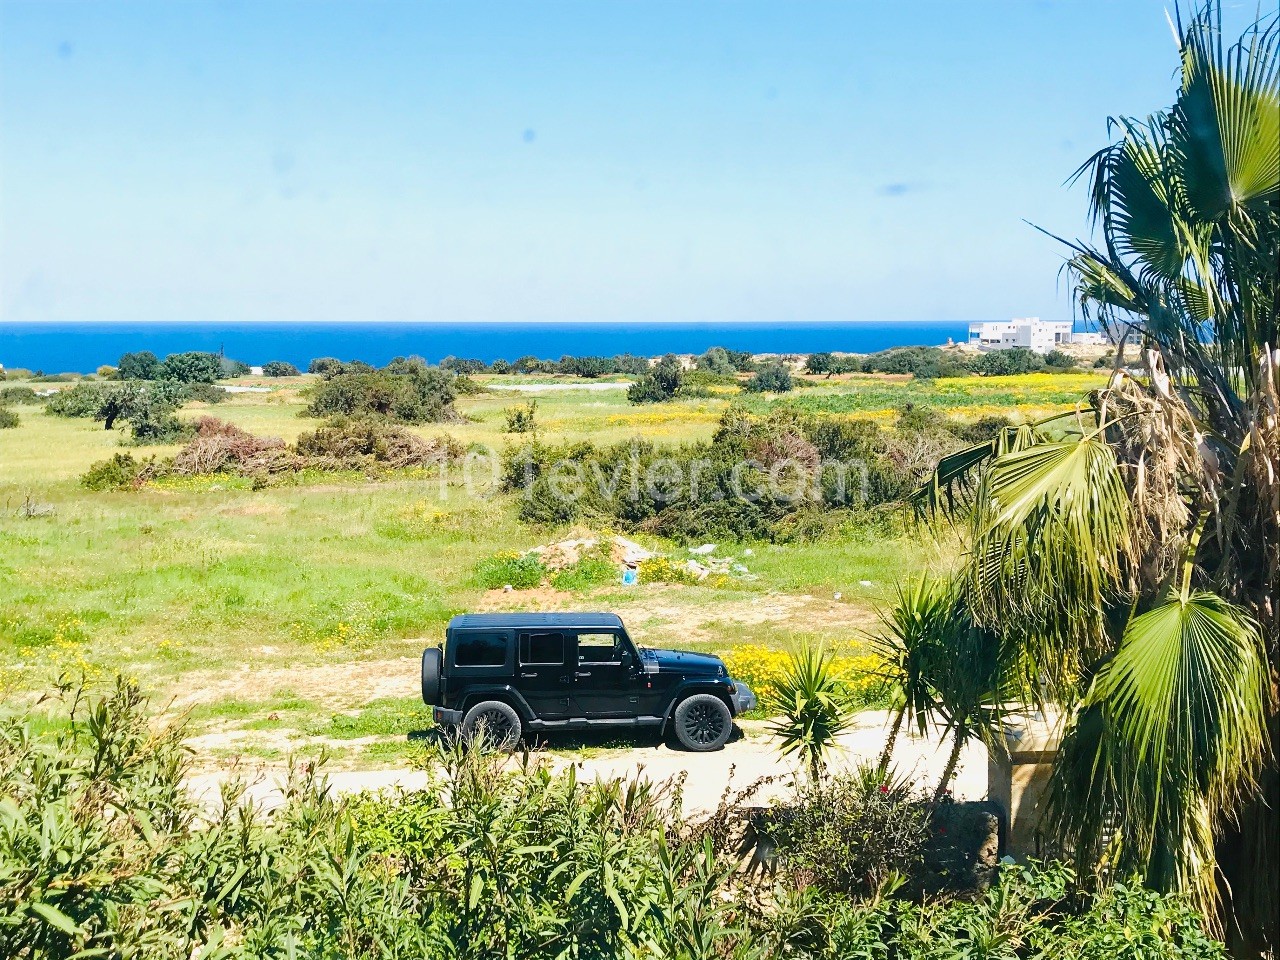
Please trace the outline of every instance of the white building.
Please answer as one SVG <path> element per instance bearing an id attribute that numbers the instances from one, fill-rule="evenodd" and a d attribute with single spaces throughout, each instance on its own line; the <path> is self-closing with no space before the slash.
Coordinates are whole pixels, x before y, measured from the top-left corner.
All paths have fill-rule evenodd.
<path id="1" fill-rule="evenodd" d="M 1062 345 L 1072 343 L 1072 322 L 1041 321 L 1038 317 L 1027 318 L 1018 318 L 1005 322 L 978 322 L 969 324 L 969 344 L 984 350 L 996 350 L 1023 347 L 1043 355 Z"/>

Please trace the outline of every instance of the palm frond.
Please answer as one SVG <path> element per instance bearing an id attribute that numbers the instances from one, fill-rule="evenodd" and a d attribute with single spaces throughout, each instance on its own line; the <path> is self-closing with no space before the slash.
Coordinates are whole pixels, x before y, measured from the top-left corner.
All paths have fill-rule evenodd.
<path id="1" fill-rule="evenodd" d="M 1063 837 L 1085 863 L 1100 864 L 1119 876 L 1136 869 L 1155 889 L 1186 891 L 1211 916 L 1216 899 L 1214 843 L 1222 824 L 1252 787 L 1266 749 L 1268 696 L 1261 641 L 1256 624 L 1245 613 L 1214 594 L 1205 592 L 1172 595 L 1165 603 L 1129 621 L 1118 651 L 1099 671 L 1069 736 L 1063 742 L 1049 809 Z"/>
<path id="2" fill-rule="evenodd" d="M 1121 564 L 1132 554 L 1132 506 L 1113 452 L 1101 429 L 1090 433 L 1037 444 L 994 459 L 983 478 L 974 521 L 969 587 L 975 615 L 984 622 L 1025 631 L 1051 683 L 1062 683 L 1080 664 L 1080 654 L 1095 656 L 1107 646 L 1102 612 L 1115 601 L 1123 583 Z"/>

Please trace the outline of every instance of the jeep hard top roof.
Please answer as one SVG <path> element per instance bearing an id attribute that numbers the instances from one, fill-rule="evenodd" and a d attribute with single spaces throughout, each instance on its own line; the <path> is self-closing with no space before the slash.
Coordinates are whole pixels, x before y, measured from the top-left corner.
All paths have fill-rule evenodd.
<path id="1" fill-rule="evenodd" d="M 622 627 L 622 619 L 616 614 L 599 612 L 565 613 L 514 612 L 510 613 L 476 613 L 455 615 L 448 623 L 449 632 L 460 629 L 506 629 L 531 627 L 573 629 L 616 629 Z"/>

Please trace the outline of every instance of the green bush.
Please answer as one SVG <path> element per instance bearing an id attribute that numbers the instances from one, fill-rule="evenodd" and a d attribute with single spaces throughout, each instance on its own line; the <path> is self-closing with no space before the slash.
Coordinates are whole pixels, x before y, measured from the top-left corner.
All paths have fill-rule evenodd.
<path id="1" fill-rule="evenodd" d="M 140 461 L 128 453 L 117 453 L 111 459 L 95 462 L 80 478 L 81 486 L 94 491 L 133 489 L 141 484 L 143 476 L 155 468 L 154 460 Z"/>
<path id="2" fill-rule="evenodd" d="M 337 799 L 314 764 L 294 768 L 282 786 L 282 804 L 268 816 L 247 801 L 244 783 L 229 781 L 214 807 L 203 808 L 187 787 L 193 768 L 184 725 L 154 723 L 135 684 L 119 680 L 97 693 L 59 683 L 40 706 L 0 711 L 0 956 L 57 960 L 86 956 L 171 960 L 211 957 L 377 960 L 381 958 L 616 957 L 628 960 L 739 960 L 786 956 L 795 960 L 943 960 L 979 956 L 995 960 L 1221 960 L 1224 954 L 1183 901 L 1120 883 L 1082 891 L 1065 867 L 1004 868 L 986 893 L 918 901 L 895 894 L 889 845 L 900 839 L 904 861 L 916 862 L 914 824 L 892 801 L 855 783 L 806 791 L 792 805 L 814 833 L 774 824 L 780 852 L 776 878 L 747 876 L 736 868 L 746 831 L 733 794 L 709 816 L 686 813 L 678 786 L 639 779 L 580 781 L 573 765 L 555 775 L 534 756 L 519 761 L 459 745 L 435 747 L 427 758 L 424 790 Z M 824 822 L 819 796 L 833 797 L 837 813 Z M 838 862 L 842 850 L 862 867 Z"/>
<path id="3" fill-rule="evenodd" d="M 161 365 L 160 378 L 181 383 L 193 383 L 198 382 L 213 383 L 224 376 L 223 358 L 213 353 L 193 351 L 168 355 Z"/>
<path id="4" fill-rule="evenodd" d="M 289 377 L 298 376 L 300 372 L 296 366 L 291 363 L 283 361 L 271 361 L 263 365 L 262 370 L 264 376 L 276 378 L 281 377 Z"/>
<path id="5" fill-rule="evenodd" d="M 673 399 L 680 392 L 684 379 L 684 373 L 679 360 L 673 355 L 667 354 L 639 380 L 628 388 L 627 395 L 629 401 L 634 404 L 663 402 Z"/>
<path id="6" fill-rule="evenodd" d="M 38 373 L 30 378 L 31 382 L 44 383 L 70 383 L 77 382 L 83 379 L 80 374 L 70 372 L 66 372 L 55 374 L 45 374 L 37 372 Z"/>
<path id="7" fill-rule="evenodd" d="M 554 573 L 551 577 L 551 585 L 559 590 L 572 591 L 582 591 L 601 586 L 619 583 L 621 576 L 619 566 L 606 556 L 589 554 L 582 557 L 575 563 Z"/>
<path id="8" fill-rule="evenodd" d="M 975 371 L 983 375 L 1012 375 L 1039 371 L 1044 369 L 1045 361 L 1042 356 L 1027 348 L 1015 347 L 1010 349 L 994 350 L 983 354 L 974 363 Z"/>
<path id="9" fill-rule="evenodd" d="M 11 429 L 19 426 L 20 420 L 16 412 L 6 407 L 0 406 L 0 429 Z"/>
<path id="10" fill-rule="evenodd" d="M 808 355 L 806 359 L 805 369 L 807 373 L 830 376 L 834 374 L 857 373 L 862 371 L 862 364 L 858 357 L 847 354 L 835 354 L 828 352 L 821 352 Z"/>
<path id="11" fill-rule="evenodd" d="M 0 380 L 29 380 L 34 375 L 31 370 L 24 368 L 9 368 L 6 370 L 0 370 L 3 376 L 0 376 Z"/>
<path id="12" fill-rule="evenodd" d="M 210 404 L 216 404 L 224 402 L 229 396 L 226 390 L 215 385 L 202 382 L 194 382 L 183 385 L 181 395 L 181 400 L 202 402 Z"/>
<path id="13" fill-rule="evenodd" d="M 536 428 L 536 415 L 537 401 L 533 400 L 522 406 L 507 408 L 503 410 L 506 424 L 505 433 L 526 433 L 533 432 Z"/>
<path id="14" fill-rule="evenodd" d="M 824 892 L 870 897 L 896 873 L 905 879 L 919 874 L 924 866 L 924 851 L 930 835 L 930 815 L 926 793 L 911 780 L 898 780 L 871 767 L 861 767 L 855 770 L 799 783 L 794 797 L 776 807 L 761 823 L 760 831 L 774 846 L 785 868 L 806 878 L 808 883 Z"/>
<path id="15" fill-rule="evenodd" d="M 140 351 L 125 354 L 120 357 L 116 370 L 115 379 L 148 381 L 161 379 L 163 372 L 162 362 L 151 351 Z"/>
<path id="16" fill-rule="evenodd" d="M 699 371 L 705 371 L 712 374 L 733 377 L 738 371 L 729 356 L 728 352 L 722 347 L 712 347 L 696 359 L 696 366 Z"/>
<path id="17" fill-rule="evenodd" d="M 475 576 L 479 585 L 486 589 L 499 589 L 508 585 L 516 589 L 529 589 L 539 586 L 548 574 L 547 569 L 538 555 L 534 553 L 505 552 L 483 559 L 477 564 Z"/>
<path id="18" fill-rule="evenodd" d="M 70 418 L 91 418 L 96 416 L 107 394 L 107 385 L 96 384 L 78 384 L 72 388 L 60 390 L 47 398 L 46 409 L 49 413 Z"/>
<path id="19" fill-rule="evenodd" d="M 947 353 L 939 347 L 916 347 L 893 348 L 869 355 L 861 361 L 862 371 L 895 374 L 911 374 L 920 379 L 931 379 L 944 376 L 964 376 L 971 372 L 968 362 Z"/>
<path id="20" fill-rule="evenodd" d="M 0 404 L 35 405 L 43 403 L 44 399 L 29 387 L 24 386 L 0 387 Z"/>
<path id="21" fill-rule="evenodd" d="M 420 423 L 448 421 L 458 419 L 453 404 L 456 397 L 455 374 L 438 368 L 411 369 L 405 373 L 390 373 L 381 371 L 336 373 L 312 388 L 306 415 L 316 417 L 347 416 L 378 417 L 402 423 Z"/>
<path id="22" fill-rule="evenodd" d="M 1067 353 L 1057 349 L 1049 351 L 1044 357 L 1045 366 L 1052 370 L 1061 370 L 1066 371 L 1074 369 L 1076 365 L 1076 361 L 1074 357 Z"/>
<path id="23" fill-rule="evenodd" d="M 773 362 L 762 367 L 746 382 L 745 389 L 749 392 L 768 392 L 779 393 L 792 391 L 794 384 L 792 374 L 788 368 L 781 363 Z"/>

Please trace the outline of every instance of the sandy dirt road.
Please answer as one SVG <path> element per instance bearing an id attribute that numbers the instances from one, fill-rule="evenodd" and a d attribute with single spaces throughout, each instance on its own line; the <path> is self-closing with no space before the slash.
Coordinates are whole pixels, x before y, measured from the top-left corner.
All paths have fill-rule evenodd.
<path id="1" fill-rule="evenodd" d="M 644 777 L 655 782 L 685 775 L 684 800 L 687 813 L 714 810 L 731 778 L 735 789 L 741 789 L 765 777 L 780 778 L 761 789 L 753 799 L 763 801 L 787 791 L 799 768 L 779 754 L 777 739 L 754 729 L 749 736 L 738 737 L 720 751 L 697 755 L 654 743 L 575 759 L 572 753 L 546 753 L 547 762 L 555 769 L 577 766 L 580 779 Z M 904 730 L 898 741 L 893 762 L 900 774 L 911 774 L 932 790 L 943 771 L 950 747 L 937 732 L 922 738 L 909 737 Z M 327 775 L 330 789 L 339 794 L 398 789 L 418 791 L 430 783 L 425 772 L 403 768 L 344 770 Z M 869 711 L 859 714 L 853 727 L 841 736 L 833 765 L 840 768 L 878 759 L 887 735 L 887 711 Z M 987 796 L 987 750 L 978 742 L 964 750 L 953 786 L 955 799 L 980 800 Z M 266 768 L 249 777 L 248 798 L 266 810 L 280 804 L 284 770 Z M 218 772 L 193 776 L 187 783 L 194 796 L 210 806 L 219 803 L 219 788 L 230 774 Z"/>

